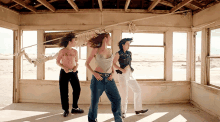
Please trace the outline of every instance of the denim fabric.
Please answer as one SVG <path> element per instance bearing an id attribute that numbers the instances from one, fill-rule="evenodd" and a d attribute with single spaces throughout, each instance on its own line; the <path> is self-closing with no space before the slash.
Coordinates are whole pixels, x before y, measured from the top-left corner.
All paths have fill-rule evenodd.
<path id="1" fill-rule="evenodd" d="M 115 83 L 114 79 L 113 78 L 110 82 L 108 79 L 108 75 L 109 77 L 110 73 L 100 73 L 103 79 L 104 80 L 98 81 L 94 76 L 94 74 L 92 77 L 90 86 L 91 92 L 91 102 L 88 114 L 88 121 L 91 122 L 96 122 L 97 120 L 97 115 L 98 105 L 99 99 L 103 92 L 105 91 L 107 96 L 109 99 L 111 103 L 111 108 L 114 116 L 115 122 L 121 122 L 123 121 L 121 115 L 121 98 L 119 92 Z"/>
<path id="2" fill-rule="evenodd" d="M 131 53 L 130 51 L 123 52 L 125 51 L 121 50 L 119 52 L 118 50 L 119 56 L 119 61 L 118 59 L 120 66 L 120 68 L 124 69 L 127 65 L 129 65 L 131 69 L 132 73 L 134 70 L 131 66 L 131 60 L 132 62 Z"/>

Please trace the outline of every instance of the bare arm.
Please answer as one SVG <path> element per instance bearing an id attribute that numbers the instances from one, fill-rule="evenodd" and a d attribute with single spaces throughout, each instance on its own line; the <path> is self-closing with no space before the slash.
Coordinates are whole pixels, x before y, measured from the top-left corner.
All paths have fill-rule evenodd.
<path id="1" fill-rule="evenodd" d="M 92 52 L 91 53 L 87 59 L 85 65 L 93 74 L 97 80 L 102 80 L 103 79 L 100 75 L 100 74 L 95 72 L 91 67 L 90 65 L 89 65 L 91 61 L 97 52 L 98 48 L 93 48 Z"/>
<path id="2" fill-rule="evenodd" d="M 75 56 L 76 54 L 75 59 L 76 66 L 73 68 L 73 70 L 75 73 L 78 67 L 78 53 L 76 49 L 75 51 Z"/>
<path id="3" fill-rule="evenodd" d="M 117 69 L 118 69 L 124 73 L 126 72 L 126 70 L 121 68 L 116 64 L 119 58 L 119 53 L 116 53 L 116 54 L 113 60 L 113 66 Z"/>
<path id="4" fill-rule="evenodd" d="M 96 48 L 94 48 L 89 56 L 86 61 L 85 66 L 94 74 L 95 73 L 89 64 L 90 64 L 91 61 L 94 57 L 97 52 L 98 49 Z"/>
<path id="5" fill-rule="evenodd" d="M 116 64 L 119 58 L 119 54 L 117 52 L 113 60 L 113 66 L 117 69 L 121 70 L 121 68 Z"/>

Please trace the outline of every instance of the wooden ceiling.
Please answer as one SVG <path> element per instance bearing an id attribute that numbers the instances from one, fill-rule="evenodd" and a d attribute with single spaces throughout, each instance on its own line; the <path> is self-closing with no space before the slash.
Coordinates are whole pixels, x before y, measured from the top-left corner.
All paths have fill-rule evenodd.
<path id="1" fill-rule="evenodd" d="M 194 12 L 192 13 L 194 14 L 207 8 L 219 3 L 220 1 L 220 0 L 0 0 L 0 5 L 22 14 L 27 14 L 47 12 L 59 13 L 72 12 L 91 11 L 103 11 L 107 10 L 114 11 L 135 12 L 156 13 L 172 13 L 177 11 L 181 11 L 186 10 Z"/>

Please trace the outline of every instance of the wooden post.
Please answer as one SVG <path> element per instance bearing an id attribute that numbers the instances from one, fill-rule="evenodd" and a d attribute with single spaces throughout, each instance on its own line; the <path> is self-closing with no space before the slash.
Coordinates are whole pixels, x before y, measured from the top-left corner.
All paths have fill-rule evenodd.
<path id="1" fill-rule="evenodd" d="M 196 61 L 196 56 L 195 58 L 196 54 L 196 50 L 195 52 L 196 48 L 195 49 L 196 45 L 196 33 L 197 32 L 193 31 L 191 36 L 192 40 L 191 45 L 191 81 L 195 81 L 195 69 L 196 71 L 195 67 Z"/>
<path id="2" fill-rule="evenodd" d="M 113 56 L 115 56 L 115 53 L 119 51 L 118 43 L 122 38 L 122 31 L 118 29 L 114 29 L 116 30 L 113 30 L 112 35 L 111 39 L 112 37 L 112 44 L 111 42 L 112 46 L 111 44 L 112 48 Z M 114 73 L 114 77 L 113 75 L 115 82 L 119 82 L 118 79 L 118 77 L 116 73 Z M 119 63 L 117 63 L 118 65 L 119 67 Z"/>
<path id="3" fill-rule="evenodd" d="M 112 37 L 111 36 L 112 40 L 112 44 L 111 42 L 112 46 L 111 44 L 113 53 L 114 56 L 116 52 L 119 51 L 118 43 L 122 38 L 122 34 L 121 30 L 113 30 Z"/>
<path id="4" fill-rule="evenodd" d="M 206 71 L 207 73 L 207 68 L 206 66 L 207 62 L 206 58 L 208 54 L 208 46 L 207 48 L 208 42 L 208 29 L 204 28 L 203 30 L 202 28 L 202 42 L 201 46 L 202 44 L 201 51 L 202 49 L 201 54 L 201 84 L 203 85 L 207 85 L 207 76 Z"/>
<path id="5" fill-rule="evenodd" d="M 42 44 L 44 41 L 44 31 L 42 30 L 37 30 L 37 45 L 38 43 L 37 48 L 37 58 L 39 59 L 45 57 L 43 56 L 45 53 L 44 45 Z M 37 79 L 40 80 L 46 79 L 45 78 L 45 63 L 39 63 L 37 66 Z"/>
<path id="6" fill-rule="evenodd" d="M 20 91 L 19 86 L 19 82 L 21 74 L 21 56 L 16 55 L 14 56 L 13 57 L 13 103 L 18 103 L 19 101 L 20 96 L 18 95 L 20 94 L 19 91 Z M 20 51 L 21 47 L 21 31 L 19 28 L 18 30 L 14 30 L 13 33 L 13 54 L 16 54 Z"/>
<path id="7" fill-rule="evenodd" d="M 189 81 L 191 80 L 191 66 L 192 58 L 191 60 L 192 50 L 192 32 L 191 31 L 187 33 L 187 50 L 186 65 L 186 80 Z"/>
<path id="8" fill-rule="evenodd" d="M 171 31 L 169 30 L 165 32 L 165 61 L 164 59 L 165 63 L 165 76 L 164 76 L 166 81 L 172 81 L 172 74 L 173 58 L 173 31 Z"/>

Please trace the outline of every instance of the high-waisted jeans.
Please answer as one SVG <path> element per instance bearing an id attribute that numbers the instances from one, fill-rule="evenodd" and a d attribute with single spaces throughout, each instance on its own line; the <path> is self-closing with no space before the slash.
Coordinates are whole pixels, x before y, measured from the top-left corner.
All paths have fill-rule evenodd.
<path id="1" fill-rule="evenodd" d="M 103 79 L 104 80 L 98 81 L 94 76 L 94 75 L 92 76 L 90 88 L 91 90 L 91 102 L 89 110 L 88 117 L 89 122 L 96 122 L 97 120 L 97 115 L 98 105 L 99 99 L 103 92 L 105 91 L 105 92 L 111 103 L 111 108 L 114 116 L 115 122 L 122 122 L 121 111 L 121 98 L 119 92 L 115 83 L 114 79 L 110 80 L 108 80 L 110 73 L 99 73 Z"/>

